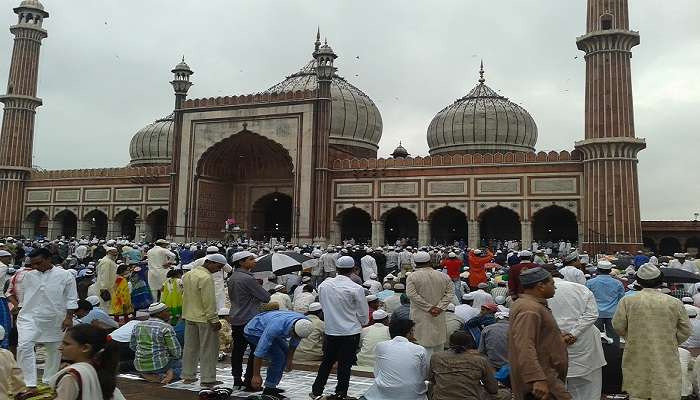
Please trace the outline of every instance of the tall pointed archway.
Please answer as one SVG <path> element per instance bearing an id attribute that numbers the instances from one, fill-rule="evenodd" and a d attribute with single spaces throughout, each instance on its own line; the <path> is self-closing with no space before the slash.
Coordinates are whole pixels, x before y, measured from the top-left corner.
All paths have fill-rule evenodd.
<path id="1" fill-rule="evenodd" d="M 385 233 L 385 242 L 392 245 L 398 241 L 409 243 L 416 243 L 418 239 L 418 222 L 416 214 L 406 208 L 400 207 L 396 207 L 386 212 L 383 216 Z"/>
<path id="2" fill-rule="evenodd" d="M 430 223 L 431 243 L 436 244 L 452 245 L 454 242 L 467 241 L 468 224 L 466 216 L 462 211 L 452 207 L 445 206 L 434 211 L 430 216 Z"/>
<path id="3" fill-rule="evenodd" d="M 366 211 L 356 207 L 351 207 L 341 212 L 337 218 L 339 222 L 341 231 L 340 240 L 353 240 L 357 243 L 370 243 L 372 234 L 372 224 L 371 217 Z"/>
<path id="4" fill-rule="evenodd" d="M 521 227 L 519 215 L 513 210 L 500 206 L 495 206 L 481 213 L 479 217 L 479 223 L 481 240 L 489 242 L 494 240 L 498 241 L 517 240 L 521 240 Z"/>
<path id="5" fill-rule="evenodd" d="M 256 240 L 268 240 L 272 238 L 279 240 L 283 239 L 288 242 L 291 238 L 292 220 L 292 198 L 286 194 L 275 192 L 264 196 L 255 202 L 252 209 L 252 225 L 251 236 Z"/>
<path id="6" fill-rule="evenodd" d="M 538 242 L 557 241 L 563 240 L 575 243 L 578 241 L 578 224 L 576 216 L 574 213 L 562 207 L 551 205 L 536 212 L 533 216 L 533 239 Z"/>

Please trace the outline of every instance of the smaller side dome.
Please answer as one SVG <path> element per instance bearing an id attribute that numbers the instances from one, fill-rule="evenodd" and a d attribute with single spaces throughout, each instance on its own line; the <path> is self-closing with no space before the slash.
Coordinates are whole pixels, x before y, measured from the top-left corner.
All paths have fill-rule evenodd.
<path id="1" fill-rule="evenodd" d="M 394 158 L 407 158 L 409 155 L 408 151 L 402 146 L 401 141 L 399 144 L 390 155 Z"/>
<path id="2" fill-rule="evenodd" d="M 131 140 L 130 147 L 130 156 L 131 160 L 130 165 L 134 166 L 138 166 L 158 164 L 169 164 L 171 161 L 174 125 L 174 115 L 170 114 L 169 116 L 159 119 L 143 128 L 136 133 Z"/>

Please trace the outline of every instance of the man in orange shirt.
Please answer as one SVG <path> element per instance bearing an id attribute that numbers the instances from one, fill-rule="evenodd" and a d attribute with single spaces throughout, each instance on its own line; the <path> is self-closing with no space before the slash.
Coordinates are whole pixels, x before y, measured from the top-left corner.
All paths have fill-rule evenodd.
<path id="1" fill-rule="evenodd" d="M 468 259 L 469 263 L 469 274 L 468 283 L 471 290 L 476 290 L 479 283 L 487 282 L 487 279 L 485 269 L 485 264 L 489 263 L 493 258 L 493 253 L 487 249 L 485 253 L 480 249 L 476 249 L 471 251 L 470 251 Z"/>

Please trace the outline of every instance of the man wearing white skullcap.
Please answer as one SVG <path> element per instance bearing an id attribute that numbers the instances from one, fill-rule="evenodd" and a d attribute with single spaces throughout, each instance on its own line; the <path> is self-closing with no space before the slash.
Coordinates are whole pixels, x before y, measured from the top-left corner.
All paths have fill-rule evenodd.
<path id="1" fill-rule="evenodd" d="M 409 276 L 406 281 L 406 293 L 411 302 L 410 313 L 411 318 L 415 323 L 415 335 L 417 342 L 425 348 L 428 358 L 434 352 L 443 351 L 446 338 L 446 325 L 444 312 L 454 296 L 454 285 L 447 275 L 433 269 L 430 263 L 430 256 L 427 252 L 419 251 L 414 256 L 416 271 Z"/>
<path id="2" fill-rule="evenodd" d="M 307 337 L 302 339 L 296 349 L 294 356 L 294 361 L 321 361 L 323 358 L 323 350 L 324 330 L 323 311 L 320 303 L 314 302 L 308 306 L 308 310 L 305 315 L 312 322 L 312 331 Z"/>
<path id="3" fill-rule="evenodd" d="M 375 348 L 378 343 L 390 339 L 388 324 L 389 322 L 389 315 L 382 309 L 374 311 L 372 317 L 374 323 L 362 329 L 360 350 L 357 356 L 357 366 L 364 371 L 372 371 L 375 365 Z"/>
<path id="4" fill-rule="evenodd" d="M 586 280 L 584 272 L 580 269 L 581 265 L 578 252 L 574 251 L 563 258 L 564 267 L 559 270 L 564 280 L 581 284 L 582 285 L 586 285 Z"/>
<path id="5" fill-rule="evenodd" d="M 274 302 L 279 305 L 279 310 L 288 310 L 292 309 L 292 301 L 290 297 L 287 293 L 285 285 L 277 285 L 273 288 L 274 292 L 270 297 L 270 303 Z"/>
<path id="6" fill-rule="evenodd" d="M 134 367 L 148 382 L 167 384 L 180 378 L 182 363 L 182 348 L 176 336 L 175 330 L 170 324 L 170 315 L 169 308 L 163 303 L 158 302 L 150 305 L 147 311 L 148 319 L 133 326 L 129 341 L 129 345 L 134 354 Z"/>
<path id="7" fill-rule="evenodd" d="M 693 305 L 689 305 L 685 304 L 684 307 L 689 318 L 690 323 L 691 327 L 691 334 L 689 338 L 679 346 L 694 352 L 700 351 L 700 319 L 698 319 L 698 308 Z"/>
<path id="8" fill-rule="evenodd" d="M 368 287 L 369 293 L 372 294 L 376 294 L 382 290 L 382 285 L 377 279 L 377 274 L 371 274 L 369 279 L 363 283 L 363 287 L 364 286 Z"/>
<path id="9" fill-rule="evenodd" d="M 664 294 L 657 290 L 663 282 L 663 273 L 650 262 L 641 266 L 637 272 L 637 279 L 635 283 L 643 288 L 637 295 L 625 297 L 620 301 L 612 321 L 613 327 L 619 335 L 625 338 L 626 343 L 622 362 L 623 382 L 622 389 L 628 393 L 631 398 L 648 399 L 681 399 L 682 373 L 679 362 L 678 344 L 683 342 L 691 335 L 691 326 L 685 309 L 680 300 Z"/>
<path id="10" fill-rule="evenodd" d="M 301 340 L 310 335 L 313 329 L 313 324 L 308 318 L 299 313 L 291 311 L 270 311 L 256 315 L 246 326 L 244 332 L 247 340 L 256 346 L 254 353 L 253 372 L 251 383 L 252 389 L 259 389 L 262 385 L 261 369 L 264 359 L 269 360 L 263 393 L 276 399 L 282 393 L 277 387 L 282 378 L 285 369 L 291 370 L 295 350 Z"/>
<path id="11" fill-rule="evenodd" d="M 619 337 L 613 328 L 611 322 L 617 308 L 619 302 L 624 296 L 625 292 L 623 283 L 610 275 L 613 265 L 610 261 L 604 260 L 599 260 L 596 267 L 598 276 L 586 282 L 586 286 L 593 292 L 597 303 L 599 316 L 596 325 L 601 332 L 605 332 L 608 337 L 612 339 L 615 346 L 619 346 L 620 342 Z"/>
<path id="12" fill-rule="evenodd" d="M 146 253 L 148 264 L 148 282 L 154 301 L 160 300 L 160 293 L 164 283 L 167 278 L 167 273 L 174 261 L 171 257 L 171 252 L 168 250 L 169 242 L 163 239 L 158 239 L 153 247 Z"/>
<path id="13" fill-rule="evenodd" d="M 378 272 L 378 267 L 375 259 L 370 253 L 366 253 L 360 260 L 362 274 L 362 278 L 363 282 L 369 280 L 371 275 L 376 275 Z"/>
<path id="14" fill-rule="evenodd" d="M 218 310 L 225 306 L 226 296 L 225 276 L 231 273 L 233 268 L 227 263 L 220 271 L 212 274 L 212 278 L 214 282 L 216 298 L 216 306 Z M 206 255 L 191 262 L 191 263 L 184 265 L 182 269 L 191 270 L 204 264 L 206 256 L 207 255 L 220 253 L 220 249 L 216 246 L 208 246 L 206 249 Z"/>
<path id="15" fill-rule="evenodd" d="M 369 318 L 367 305 L 364 289 L 349 278 L 354 266 L 354 261 L 351 257 L 343 256 L 338 259 L 337 264 L 338 275 L 334 278 L 327 279 L 320 284 L 318 289 L 320 302 L 324 311 L 325 327 L 325 341 L 326 345 L 323 359 L 319 367 L 317 376 L 312 387 L 312 394 L 314 398 L 323 394 L 332 367 L 337 362 L 337 377 L 338 381 L 335 391 L 336 396 L 342 398 L 346 397 L 349 386 L 351 368 L 356 360 L 355 351 L 359 344 L 362 327 L 367 324 Z"/>
<path id="16" fill-rule="evenodd" d="M 684 270 L 696 274 L 700 273 L 698 270 L 697 266 L 693 261 L 687 260 L 687 253 L 674 253 L 673 257 L 676 258 L 669 262 L 668 267 L 671 268 L 676 268 Z"/>

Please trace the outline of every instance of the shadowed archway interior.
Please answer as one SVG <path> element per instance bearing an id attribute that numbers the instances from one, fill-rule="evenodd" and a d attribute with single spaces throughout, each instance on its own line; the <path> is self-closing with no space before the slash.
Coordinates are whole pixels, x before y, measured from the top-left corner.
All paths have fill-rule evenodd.
<path id="1" fill-rule="evenodd" d="M 501 206 L 497 206 L 484 211 L 479 218 L 480 234 L 482 241 L 501 240 L 499 241 L 512 240 L 521 240 L 521 226 L 518 214 L 512 210 Z"/>
<path id="2" fill-rule="evenodd" d="M 28 233 L 30 237 L 34 238 L 38 236 L 42 236 L 46 237 L 48 234 L 48 218 L 47 214 L 43 211 L 37 209 L 33 211 L 28 215 L 26 219 L 29 225 L 30 230 Z"/>
<path id="3" fill-rule="evenodd" d="M 127 209 L 120 212 L 115 216 L 115 220 L 117 223 L 116 232 L 109 234 L 117 235 L 131 239 L 134 239 L 136 231 L 136 220 L 138 216 L 135 211 Z"/>
<path id="4" fill-rule="evenodd" d="M 372 224 L 370 215 L 365 211 L 359 208 L 353 207 L 343 211 L 338 217 L 341 229 L 341 240 L 347 240 L 354 239 L 355 243 L 370 243 L 371 241 Z"/>
<path id="5" fill-rule="evenodd" d="M 252 210 L 252 229 L 251 234 L 255 240 L 268 240 L 271 238 L 290 240 L 292 221 L 292 198 L 286 194 L 275 192 L 267 195 L 256 201 Z"/>
<path id="6" fill-rule="evenodd" d="M 384 216 L 385 241 L 392 245 L 398 240 L 406 239 L 408 243 L 412 243 L 416 241 L 418 237 L 418 223 L 416 215 L 412 212 L 405 208 L 397 207 L 386 212 Z"/>
<path id="7" fill-rule="evenodd" d="M 108 219 L 104 212 L 98 210 L 94 210 L 86 214 L 83 220 L 87 225 L 88 223 L 90 237 L 105 238 L 107 237 L 108 223 Z"/>
<path id="8" fill-rule="evenodd" d="M 578 225 L 576 215 L 570 211 L 558 206 L 552 205 L 537 211 L 533 217 L 533 240 L 541 242 L 565 240 L 566 241 L 577 242 L 578 238 Z"/>
<path id="9" fill-rule="evenodd" d="M 164 238 L 166 237 L 168 220 L 168 212 L 163 209 L 157 209 L 150 213 L 146 219 L 147 235 L 147 240 L 151 240 L 151 241 Z"/>
<path id="10" fill-rule="evenodd" d="M 446 206 L 434 211 L 430 220 L 431 243 L 436 244 L 452 245 L 456 241 L 467 241 L 468 224 L 466 216 L 464 213 L 455 208 Z"/>
<path id="11" fill-rule="evenodd" d="M 72 212 L 68 210 L 63 210 L 57 214 L 54 218 L 55 223 L 59 225 L 57 228 L 61 235 L 67 238 L 74 237 L 77 235 L 77 216 Z"/>

